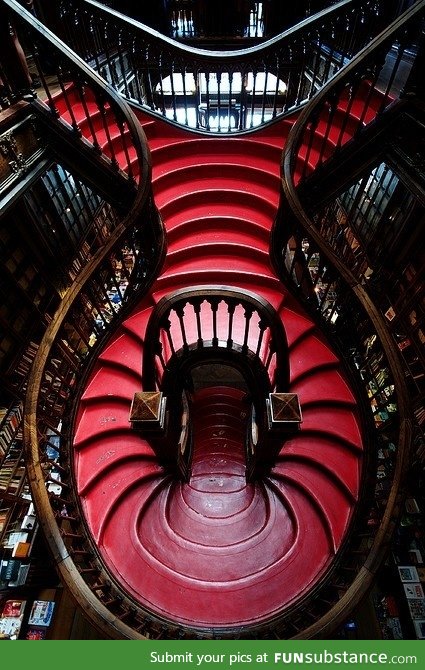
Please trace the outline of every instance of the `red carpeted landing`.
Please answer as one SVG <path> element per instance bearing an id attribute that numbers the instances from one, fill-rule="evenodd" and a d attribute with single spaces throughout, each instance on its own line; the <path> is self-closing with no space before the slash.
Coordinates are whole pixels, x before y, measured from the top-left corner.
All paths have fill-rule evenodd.
<path id="1" fill-rule="evenodd" d="M 347 532 L 358 495 L 362 458 L 362 443 L 354 395 L 347 384 L 340 361 L 315 326 L 275 276 L 269 263 L 269 235 L 278 204 L 280 155 L 291 122 L 285 120 L 268 129 L 237 138 L 203 137 L 141 116 L 152 151 L 154 195 L 167 231 L 168 251 L 165 266 L 150 292 L 116 330 L 99 358 L 83 393 L 75 426 L 74 469 L 83 511 L 102 557 L 118 581 L 140 604 L 172 621 L 199 627 L 220 627 L 254 625 L 282 611 L 309 591 L 329 568 Z M 195 451 L 191 481 L 185 485 L 172 480 L 159 467 L 149 444 L 129 428 L 129 409 L 134 392 L 141 389 L 141 367 L 146 324 L 156 303 L 163 295 L 202 284 L 223 285 L 253 292 L 269 301 L 281 317 L 288 336 L 292 391 L 299 393 L 303 415 L 302 430 L 283 447 L 274 471 L 262 482 L 246 485 L 243 453 L 245 409 L 239 390 L 215 387 L 200 391 L 195 398 Z"/>

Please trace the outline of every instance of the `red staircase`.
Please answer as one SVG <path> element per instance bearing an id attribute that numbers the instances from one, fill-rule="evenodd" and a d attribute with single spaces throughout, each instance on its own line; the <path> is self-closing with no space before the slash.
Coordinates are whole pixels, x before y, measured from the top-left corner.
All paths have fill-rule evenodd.
<path id="1" fill-rule="evenodd" d="M 204 137 L 140 115 L 152 151 L 154 196 L 167 230 L 168 250 L 165 266 L 149 293 L 113 334 L 97 362 L 84 391 L 76 423 L 74 469 L 84 514 L 104 561 L 125 590 L 155 614 L 186 626 L 224 628 L 257 625 L 286 609 L 316 584 L 331 564 L 349 528 L 358 495 L 362 464 L 362 440 L 355 399 L 344 377 L 341 362 L 310 319 L 274 275 L 268 258 L 269 235 L 278 204 L 281 151 L 292 121 L 286 119 L 273 126 L 242 137 Z M 147 321 L 160 298 L 175 291 L 206 284 L 248 290 L 268 300 L 280 316 L 288 336 L 291 378 L 290 391 L 299 394 L 303 416 L 302 430 L 284 444 L 274 469 L 264 481 L 246 484 L 244 455 L 245 409 L 241 390 L 222 386 L 199 390 L 195 397 L 194 453 L 191 478 L 187 483 L 176 482 L 159 467 L 149 443 L 131 430 L 129 420 L 130 405 L 134 392 L 141 390 L 142 357 Z"/>

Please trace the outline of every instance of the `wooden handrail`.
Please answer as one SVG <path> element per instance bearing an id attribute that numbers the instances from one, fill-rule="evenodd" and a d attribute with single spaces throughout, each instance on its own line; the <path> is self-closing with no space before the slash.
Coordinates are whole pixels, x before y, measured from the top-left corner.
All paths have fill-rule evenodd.
<path id="1" fill-rule="evenodd" d="M 332 633 L 361 601 L 369 589 L 378 570 L 388 552 L 390 540 L 401 510 L 402 486 L 408 462 L 412 431 L 412 421 L 405 376 L 401 363 L 399 352 L 381 312 L 360 280 L 344 262 L 329 240 L 324 239 L 311 217 L 315 207 L 310 200 L 305 204 L 309 174 L 305 170 L 301 177 L 295 173 L 300 166 L 300 149 L 310 128 L 317 129 L 317 121 L 329 100 L 337 99 L 347 82 L 357 82 L 365 68 L 378 53 L 382 56 L 382 48 L 391 46 L 399 34 L 424 14 L 425 2 L 418 2 L 379 36 L 325 86 L 301 113 L 289 136 L 282 160 L 282 194 L 278 217 L 273 232 L 273 253 L 276 270 L 287 279 L 296 281 L 296 292 L 304 294 L 310 307 L 319 313 L 326 301 L 319 302 L 310 292 L 314 285 L 306 266 L 306 256 L 301 246 L 302 239 L 320 255 L 322 267 L 326 266 L 329 287 L 337 277 L 339 288 L 345 287 L 345 292 L 352 297 L 352 302 L 342 305 L 345 323 L 350 330 L 350 318 L 359 314 L 369 327 L 384 357 L 383 365 L 389 370 L 397 399 L 398 417 L 397 454 L 389 493 L 369 550 L 366 554 L 363 563 L 353 574 L 353 579 L 342 596 L 316 621 L 294 636 L 296 638 L 326 637 Z M 287 256 L 286 248 L 291 238 L 293 257 L 291 263 L 282 270 L 282 250 Z M 324 327 L 334 324 L 331 316 L 338 317 L 336 310 L 341 306 L 336 301 L 328 318 L 322 313 Z M 328 153 L 324 161 L 318 160 L 319 169 L 325 170 L 325 160 L 331 164 L 332 154 Z M 393 102 L 388 95 L 384 95 L 385 102 L 379 112 Z M 361 134 L 365 118 L 362 113 L 362 122 L 356 130 L 357 138 Z M 313 164 L 309 173 L 316 177 Z M 288 216 L 291 222 L 288 226 Z"/>
<path id="2" fill-rule="evenodd" d="M 295 111 L 309 99 L 323 83 L 376 34 L 384 4 L 381 0 L 357 2 L 343 0 L 259 45 L 248 48 L 223 51 L 202 49 L 182 44 L 114 11 L 93 0 L 72 0 L 62 4 L 61 22 L 66 41 L 130 101 L 153 114 L 163 116 L 171 122 L 205 132 L 231 133 L 245 131 Z"/>
<path id="3" fill-rule="evenodd" d="M 158 355 L 161 338 L 161 331 L 167 331 L 172 339 L 173 332 L 169 320 L 172 312 L 181 314 L 178 336 L 182 336 L 180 329 L 184 327 L 184 306 L 200 306 L 204 303 L 215 302 L 217 308 L 221 302 L 228 306 L 228 326 L 220 342 L 213 330 L 204 334 L 198 326 L 195 340 L 192 335 L 191 349 L 183 332 L 183 346 L 177 351 L 173 346 L 170 352 L 171 356 L 164 359 L 165 371 L 172 358 L 176 356 L 182 357 L 189 356 L 195 351 L 205 348 L 210 349 L 215 348 L 219 352 L 224 349 L 231 350 L 236 346 L 241 353 L 260 360 L 262 364 L 270 363 L 269 357 L 263 353 L 262 360 L 259 355 L 265 329 L 269 329 L 270 337 L 265 344 L 267 350 L 271 349 L 276 356 L 276 363 L 273 369 L 265 368 L 269 377 L 270 389 L 285 392 L 289 384 L 288 349 L 287 337 L 281 321 L 273 308 L 266 300 L 251 292 L 238 290 L 231 287 L 206 285 L 187 289 L 182 289 L 162 298 L 151 315 L 146 332 L 143 366 L 143 387 L 152 390 L 157 384 L 161 385 L 161 380 L 156 379 L 156 371 L 155 359 Z M 254 348 L 250 350 L 247 341 L 248 332 L 241 342 L 234 341 L 233 315 L 237 306 L 241 306 L 245 311 L 245 319 L 249 326 L 252 314 L 256 313 L 263 327 L 259 332 L 260 341 L 254 342 Z"/>
<path id="4" fill-rule="evenodd" d="M 137 119 L 123 98 L 62 41 L 15 0 L 0 0 L 18 32 L 22 30 L 25 37 L 26 46 L 31 52 L 34 61 L 31 67 L 36 69 L 41 85 L 38 95 L 27 92 L 26 98 L 37 112 L 40 119 L 46 118 L 49 125 L 49 130 L 57 134 L 61 152 L 65 150 L 68 143 L 80 142 L 80 156 L 91 162 L 95 161 L 97 172 L 104 166 L 104 177 L 119 192 L 122 181 L 122 200 L 130 199 L 128 206 L 135 197 L 134 186 L 136 182 L 144 185 L 145 190 L 150 188 L 151 162 L 145 135 Z M 51 74 L 47 78 L 40 60 L 40 51 L 44 52 L 49 51 Z M 129 151 L 131 145 L 136 153 L 137 174 L 133 169 L 134 160 L 130 160 Z M 77 122 L 73 109 L 76 104 L 83 110 L 82 118 Z M 91 135 L 82 137 L 81 123 L 87 123 Z M 9 84 L 12 101 L 21 92 L 13 90 L 14 84 L 12 80 Z M 65 109 L 59 111 L 56 102 L 58 92 Z M 95 128 L 92 120 L 97 115 L 104 121 Z M 119 152 L 124 158 L 124 163 L 119 166 L 116 157 Z M 110 194 L 114 189 L 108 184 L 105 190 Z M 92 165 L 86 169 L 88 179 Z M 116 136 L 110 137 L 113 128 Z"/>

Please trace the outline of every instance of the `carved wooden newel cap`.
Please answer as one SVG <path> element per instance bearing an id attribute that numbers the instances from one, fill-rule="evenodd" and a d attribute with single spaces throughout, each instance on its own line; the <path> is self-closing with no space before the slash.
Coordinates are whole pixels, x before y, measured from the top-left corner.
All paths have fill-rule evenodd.
<path id="1" fill-rule="evenodd" d="M 157 391 L 153 392 L 135 392 L 131 407 L 129 420 L 135 430 L 162 430 L 164 426 L 166 400 L 162 392 Z"/>
<path id="2" fill-rule="evenodd" d="M 279 430 L 285 431 L 292 430 L 297 430 L 302 420 L 301 408 L 297 394 L 289 393 L 270 393 L 267 403 L 269 425 L 269 429 L 274 431 Z"/>

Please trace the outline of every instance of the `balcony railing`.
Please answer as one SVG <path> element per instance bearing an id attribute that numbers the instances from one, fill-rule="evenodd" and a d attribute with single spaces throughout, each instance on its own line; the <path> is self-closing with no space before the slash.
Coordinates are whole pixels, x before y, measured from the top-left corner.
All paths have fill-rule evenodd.
<path id="1" fill-rule="evenodd" d="M 328 79 L 332 76 L 377 33 L 381 24 L 383 2 L 368 0 L 356 2 L 343 0 L 260 45 L 232 51 L 212 51 L 183 45 L 92 0 L 72 0 L 60 4 L 61 17 L 60 22 L 63 38 L 84 59 L 128 100 L 177 124 L 208 132 L 232 133 L 254 128 L 294 111 L 307 102 Z"/>
<path id="2" fill-rule="evenodd" d="M 342 613 L 360 602 L 387 553 L 391 536 L 399 517 L 403 478 L 408 462 L 412 425 L 405 377 L 398 350 L 382 314 L 361 279 L 359 260 L 354 247 L 347 251 L 347 240 L 336 226 L 323 226 L 322 218 L 315 213 L 310 187 L 318 188 L 320 178 L 325 179 L 328 170 L 341 169 L 344 145 L 349 150 L 355 138 L 377 130 L 386 110 L 395 104 L 400 94 L 416 74 L 411 58 L 405 58 L 406 53 L 416 55 L 425 11 L 425 2 L 418 2 L 367 47 L 328 84 L 302 112 L 289 137 L 282 165 L 283 188 L 278 217 L 273 231 L 272 250 L 275 267 L 284 281 L 289 284 L 345 354 L 345 358 L 370 404 L 370 416 L 375 427 L 375 448 L 389 454 L 384 463 L 377 453 L 371 453 L 370 478 L 358 527 L 351 540 L 358 534 L 358 551 L 352 553 L 351 575 L 341 564 L 345 578 L 345 588 L 324 617 L 310 626 L 301 636 L 327 636 Z"/>

